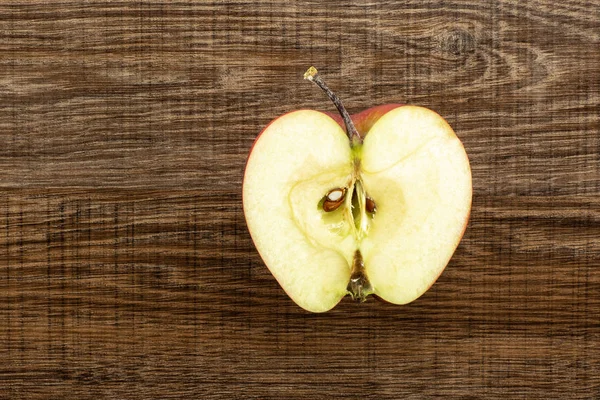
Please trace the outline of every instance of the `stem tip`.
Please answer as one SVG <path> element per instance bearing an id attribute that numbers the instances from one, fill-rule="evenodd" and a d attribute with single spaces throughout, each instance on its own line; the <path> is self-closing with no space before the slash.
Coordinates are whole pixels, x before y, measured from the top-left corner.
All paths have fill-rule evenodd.
<path id="1" fill-rule="evenodd" d="M 318 74 L 318 70 L 313 66 L 311 66 L 305 73 L 303 78 L 311 81 L 313 81 L 314 77 Z"/>

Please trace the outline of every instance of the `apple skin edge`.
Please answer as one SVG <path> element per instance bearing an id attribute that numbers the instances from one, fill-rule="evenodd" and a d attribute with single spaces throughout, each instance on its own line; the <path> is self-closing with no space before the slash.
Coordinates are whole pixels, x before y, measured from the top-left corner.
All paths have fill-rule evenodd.
<path id="1" fill-rule="evenodd" d="M 407 104 L 393 103 L 370 107 L 356 114 L 352 114 L 351 118 L 355 125 L 357 130 L 363 138 L 369 131 L 374 124 L 382 117 L 389 112 L 399 107 L 405 106 Z M 271 120 L 256 137 L 249 151 L 244 172 L 244 182 L 246 181 L 245 177 L 249 159 L 256 144 L 263 133 L 267 130 L 270 125 L 280 118 L 291 113 L 308 109 L 301 109 L 291 111 Z M 326 112 L 318 111 L 332 118 L 346 133 L 346 127 L 342 119 L 339 114 L 331 112 Z M 457 248 L 461 241 L 470 220 L 471 204 L 461 233 L 458 237 L 456 246 Z M 444 267 L 428 288 L 422 293 L 424 294 L 429 290 L 441 275 L 445 269 Z M 378 301 L 389 304 L 394 304 L 383 299 L 375 293 L 373 296 Z M 278 282 L 279 286 L 284 290 L 291 300 L 291 297 L 280 282 Z M 243 193 L 242 189 L 242 203 L 244 204 Z M 461 141 L 461 146 L 464 146 Z"/>
<path id="2" fill-rule="evenodd" d="M 351 115 L 351 118 L 354 123 L 356 128 L 363 138 L 369 131 L 374 124 L 378 120 L 384 115 L 394 109 L 405 105 L 403 104 L 397 104 L 391 103 L 372 107 L 356 114 Z M 339 114 L 328 112 L 323 112 L 336 121 L 342 128 L 346 132 L 345 124 Z"/>

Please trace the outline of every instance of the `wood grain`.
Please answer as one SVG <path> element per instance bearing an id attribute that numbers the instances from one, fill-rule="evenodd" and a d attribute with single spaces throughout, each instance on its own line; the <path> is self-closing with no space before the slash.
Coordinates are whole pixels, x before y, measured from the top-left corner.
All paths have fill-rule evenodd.
<path id="1" fill-rule="evenodd" d="M 600 4 L 597 0 L 453 1 L 248 1 L 9 1 L 0 5 L 0 399 L 353 398 L 388 399 L 458 398 L 599 399 L 600 390 Z M 247 232 L 241 205 L 241 186 L 246 156 L 256 135 L 273 117 L 297 108 L 333 109 L 320 92 L 301 79 L 304 70 L 314 63 L 353 112 L 381 103 L 405 102 L 429 106 L 449 120 L 466 147 L 473 171 L 474 199 L 470 225 L 450 265 L 430 291 L 410 305 L 398 307 L 373 300 L 359 306 L 346 299 L 329 314 L 307 314 L 290 301 L 264 266 Z"/>

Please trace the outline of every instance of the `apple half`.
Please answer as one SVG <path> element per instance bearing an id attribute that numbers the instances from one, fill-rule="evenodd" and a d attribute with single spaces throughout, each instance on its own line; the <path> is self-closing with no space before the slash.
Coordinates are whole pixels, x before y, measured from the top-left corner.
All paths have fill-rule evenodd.
<path id="1" fill-rule="evenodd" d="M 447 265 L 462 237 L 470 214 L 472 191 L 470 165 L 463 146 L 448 123 L 433 111 L 419 106 L 390 104 L 372 108 L 351 117 L 338 98 L 326 85 L 312 66 L 304 76 L 325 91 L 337 107 L 342 118 L 311 110 L 294 111 L 273 120 L 257 138 L 248 158 L 243 185 L 243 205 L 248 228 L 257 249 L 268 268 L 291 299 L 301 307 L 312 312 L 327 312 L 348 294 L 360 302 L 373 294 L 393 304 L 406 304 L 416 299 L 431 287 Z"/>

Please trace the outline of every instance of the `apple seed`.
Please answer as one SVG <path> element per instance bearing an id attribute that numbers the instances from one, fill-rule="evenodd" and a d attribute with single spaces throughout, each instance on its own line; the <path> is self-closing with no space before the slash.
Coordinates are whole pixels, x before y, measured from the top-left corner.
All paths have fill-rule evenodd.
<path id="1" fill-rule="evenodd" d="M 366 211 L 372 214 L 376 213 L 377 209 L 374 200 L 368 197 L 367 196 L 365 207 L 366 207 Z"/>
<path id="2" fill-rule="evenodd" d="M 344 201 L 346 192 L 346 188 L 337 188 L 328 192 L 323 202 L 323 210 L 326 212 L 331 212 L 336 210 Z"/>

